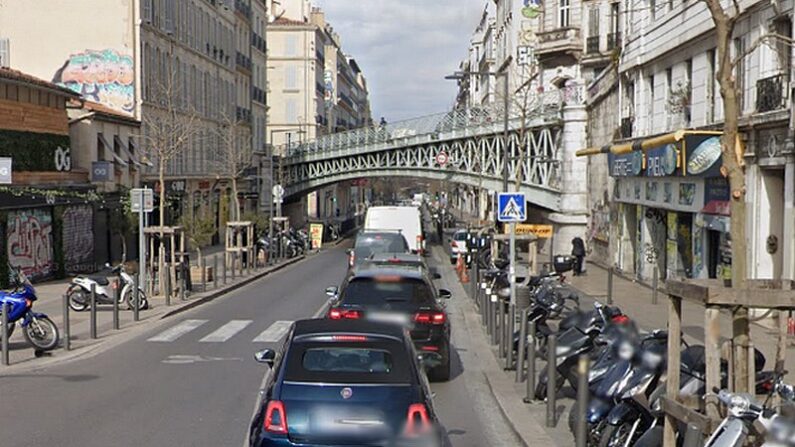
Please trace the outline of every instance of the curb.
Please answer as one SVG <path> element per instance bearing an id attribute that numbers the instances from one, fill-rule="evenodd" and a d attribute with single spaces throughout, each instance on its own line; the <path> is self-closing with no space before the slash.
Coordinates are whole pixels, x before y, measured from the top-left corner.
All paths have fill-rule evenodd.
<path id="1" fill-rule="evenodd" d="M 307 258 L 305 254 L 286 261 L 272 268 L 251 276 L 224 288 L 218 289 L 202 297 L 187 303 L 166 313 L 159 318 L 161 320 L 178 314 L 212 301 L 217 298 L 247 285 L 272 273 L 276 272 Z"/>

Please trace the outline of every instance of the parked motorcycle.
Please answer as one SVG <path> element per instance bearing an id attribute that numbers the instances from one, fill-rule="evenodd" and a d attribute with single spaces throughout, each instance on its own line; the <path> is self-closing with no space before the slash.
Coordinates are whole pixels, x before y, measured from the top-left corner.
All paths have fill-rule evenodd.
<path id="1" fill-rule="evenodd" d="M 125 271 L 122 264 L 112 267 L 106 263 L 105 268 L 111 268 L 110 273 L 118 276 L 120 281 L 110 282 L 106 276 L 91 275 L 87 276 L 79 275 L 72 280 L 67 290 L 67 296 L 70 308 L 75 311 L 80 312 L 90 309 L 90 296 L 92 284 L 95 288 L 97 304 L 112 304 L 116 298 L 116 289 L 121 284 L 122 290 L 118 296 L 119 304 L 124 303 L 129 310 L 135 308 L 134 277 Z M 148 300 L 143 288 L 139 285 L 139 309 L 148 309 Z"/>
<path id="2" fill-rule="evenodd" d="M 0 291 L 0 305 L 7 303 L 9 307 L 8 320 L 9 324 L 7 332 L 10 338 L 17 321 L 21 327 L 25 338 L 36 350 L 47 351 L 56 348 L 59 342 L 59 331 L 54 322 L 45 314 L 32 311 L 33 304 L 37 299 L 34 287 L 22 270 L 9 266 L 9 270 L 14 273 L 14 289 L 10 291 Z"/>

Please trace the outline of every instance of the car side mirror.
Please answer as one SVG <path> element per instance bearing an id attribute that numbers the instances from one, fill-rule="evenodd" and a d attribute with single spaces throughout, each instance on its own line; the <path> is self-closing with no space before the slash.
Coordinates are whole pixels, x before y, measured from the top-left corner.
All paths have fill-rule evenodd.
<path id="1" fill-rule="evenodd" d="M 260 363 L 266 364 L 270 367 L 273 367 L 275 360 L 276 356 L 276 352 L 271 349 L 266 349 L 256 352 L 254 355 L 255 360 Z"/>
<path id="2" fill-rule="evenodd" d="M 446 289 L 439 289 L 438 293 L 440 299 L 450 299 L 452 296 L 452 292 Z"/>
<path id="3" fill-rule="evenodd" d="M 420 364 L 422 368 L 426 371 L 442 365 L 442 358 L 440 354 L 433 352 L 421 352 L 417 357 Z"/>
<path id="4" fill-rule="evenodd" d="M 325 289 L 325 294 L 328 296 L 332 298 L 336 297 L 338 293 L 338 287 L 336 286 L 330 286 Z"/>

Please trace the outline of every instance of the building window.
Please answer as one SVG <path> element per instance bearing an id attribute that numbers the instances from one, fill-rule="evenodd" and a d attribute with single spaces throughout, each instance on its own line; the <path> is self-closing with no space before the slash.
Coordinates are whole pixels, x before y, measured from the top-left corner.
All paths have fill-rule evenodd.
<path id="1" fill-rule="evenodd" d="M 736 62 L 735 69 L 735 83 L 737 95 L 738 108 L 741 112 L 745 110 L 745 103 L 744 99 L 745 95 L 745 78 L 746 74 L 745 65 L 745 58 L 744 54 L 746 47 L 744 36 L 743 37 L 734 38 L 734 46 Z"/>
<path id="2" fill-rule="evenodd" d="M 570 26 L 570 4 L 571 0 L 559 0 L 558 19 L 558 24 L 561 28 Z"/>
<path id="3" fill-rule="evenodd" d="M 298 36 L 292 35 L 287 35 L 285 41 L 285 56 L 290 57 L 298 56 Z M 570 0 L 563 0 L 568 1 Z"/>
<path id="4" fill-rule="evenodd" d="M 286 122 L 290 123 L 294 123 L 298 121 L 297 116 L 297 103 L 296 99 L 291 98 L 286 100 L 285 107 L 285 118 Z"/>
<path id="5" fill-rule="evenodd" d="M 656 1 L 657 0 L 650 0 L 649 5 L 649 9 L 650 15 L 652 20 L 656 19 L 657 6 Z"/>
<path id="6" fill-rule="evenodd" d="M 298 89 L 297 71 L 297 67 L 293 66 L 286 66 L 285 69 L 285 89 Z"/>
<path id="7" fill-rule="evenodd" d="M 145 22 L 151 24 L 153 19 L 153 0 L 142 0 L 141 4 L 142 10 L 142 17 Z"/>
<path id="8" fill-rule="evenodd" d="M 648 118 L 647 133 L 651 135 L 654 131 L 654 104 L 655 100 L 654 81 L 654 75 L 648 76 L 648 91 L 649 95 L 648 104 Z"/>

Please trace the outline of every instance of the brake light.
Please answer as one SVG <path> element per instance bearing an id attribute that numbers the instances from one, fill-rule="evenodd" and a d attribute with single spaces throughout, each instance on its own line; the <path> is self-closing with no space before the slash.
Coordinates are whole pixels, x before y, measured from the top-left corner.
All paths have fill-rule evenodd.
<path id="1" fill-rule="evenodd" d="M 407 417 L 407 422 L 405 430 L 406 434 L 415 434 L 421 431 L 427 430 L 430 426 L 430 421 L 427 409 L 423 403 L 417 403 L 409 406 Z"/>
<path id="2" fill-rule="evenodd" d="M 31 308 L 33 303 L 31 299 L 25 299 L 26 308 Z"/>
<path id="3" fill-rule="evenodd" d="M 451 243 L 451 247 L 453 248 L 457 248 L 457 244 L 456 241 L 452 240 Z"/>
<path id="4" fill-rule="evenodd" d="M 625 324 L 629 322 L 630 320 L 628 316 L 621 314 L 623 315 L 619 315 L 612 317 L 611 321 L 614 323 L 621 324 Z"/>
<path id="5" fill-rule="evenodd" d="M 773 388 L 774 386 L 772 381 L 770 380 L 766 380 L 765 382 L 761 383 L 761 387 L 767 392 L 769 392 L 774 389 Z"/>
<path id="6" fill-rule="evenodd" d="M 422 345 L 421 350 L 426 351 L 430 351 L 435 352 L 439 351 L 439 347 L 435 346 L 423 346 Z"/>
<path id="7" fill-rule="evenodd" d="M 277 400 L 273 400 L 268 403 L 264 420 L 264 428 L 268 433 L 283 434 L 287 434 L 288 428 L 285 408 L 283 402 Z"/>
<path id="8" fill-rule="evenodd" d="M 358 335 L 336 335 L 331 337 L 333 341 L 348 342 L 363 342 L 367 341 L 367 337 Z"/>
<path id="9" fill-rule="evenodd" d="M 333 320 L 352 319 L 360 319 L 362 316 L 362 312 L 357 310 L 334 309 L 330 309 L 328 317 Z"/>
<path id="10" fill-rule="evenodd" d="M 446 319 L 445 313 L 441 312 L 420 312 L 414 315 L 414 322 L 421 324 L 429 324 L 440 325 L 445 323 Z"/>
<path id="11" fill-rule="evenodd" d="M 401 262 L 401 260 L 397 258 L 390 258 L 388 261 L 389 263 L 394 264 L 400 264 Z"/>

